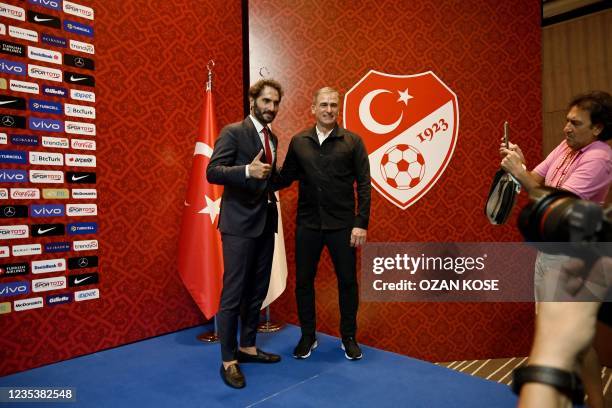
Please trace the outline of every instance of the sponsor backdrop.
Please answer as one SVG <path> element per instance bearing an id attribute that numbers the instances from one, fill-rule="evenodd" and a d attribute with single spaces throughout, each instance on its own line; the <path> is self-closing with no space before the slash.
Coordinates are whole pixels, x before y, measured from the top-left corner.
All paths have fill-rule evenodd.
<path id="1" fill-rule="evenodd" d="M 383 89 L 390 91 L 369 100 L 371 115 L 362 127 L 355 119 L 349 126 L 364 135 L 378 186 L 373 192 L 369 240 L 378 242 L 395 241 L 520 241 L 513 219 L 507 226 L 490 226 L 482 211 L 491 178 L 499 163 L 498 148 L 504 120 L 509 120 L 513 140 L 519 141 L 530 164 L 539 160 L 541 143 L 540 4 L 532 1 L 500 2 L 491 0 L 398 2 L 393 0 L 324 2 L 319 0 L 285 1 L 260 0 L 249 4 L 250 61 L 251 79 L 257 79 L 262 66 L 285 86 L 286 95 L 273 128 L 280 137 L 281 164 L 291 135 L 313 124 L 310 107 L 314 90 L 330 84 L 344 94 L 350 90 L 357 100 L 345 117 L 355 116 L 367 90 Z M 460 304 L 388 303 L 362 303 L 360 307 L 358 341 L 385 349 L 435 361 L 526 355 L 531 341 L 533 305 L 513 303 Z M 423 155 L 426 168 L 424 174 L 417 168 L 410 179 L 387 182 L 380 178 L 384 151 L 376 150 L 400 132 L 411 129 L 402 143 L 418 148 Z M 272 306 L 273 318 L 297 323 L 294 296 L 294 236 L 297 190 L 295 185 L 281 194 L 290 272 L 287 290 Z M 316 282 L 318 329 L 338 336 L 339 325 L 337 287 L 329 256 L 325 252 Z M 367 89 L 355 87 L 371 71 L 402 76 L 433 72 L 457 97 L 458 112 L 452 109 L 452 95 L 430 77 L 429 83 L 415 80 L 378 82 Z M 422 123 L 420 138 L 414 123 L 445 104 L 433 121 Z M 388 129 L 377 129 L 378 124 L 395 124 L 395 135 Z M 417 177 L 432 181 L 425 190 Z M 393 183 L 400 188 L 416 184 L 412 190 L 394 188 Z M 441 173 L 426 173 L 432 169 L 445 168 Z M 395 123 L 402 111 L 404 115 L 399 124 Z M 454 141 L 453 124 L 458 130 Z M 409 96 L 398 93 L 408 90 Z"/>
<path id="2" fill-rule="evenodd" d="M 28 0 L 1 0 L 0 5 L 0 295 L 0 374 L 10 373 L 202 323 L 200 313 L 180 282 L 176 268 L 176 247 L 181 210 L 201 108 L 208 58 L 216 59 L 217 114 L 220 124 L 238 120 L 242 115 L 241 2 L 179 0 L 171 2 L 78 1 Z"/>

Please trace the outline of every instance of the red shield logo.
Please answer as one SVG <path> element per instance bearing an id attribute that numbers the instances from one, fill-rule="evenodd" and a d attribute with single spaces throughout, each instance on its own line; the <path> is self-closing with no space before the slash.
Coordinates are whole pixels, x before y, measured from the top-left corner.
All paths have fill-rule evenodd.
<path id="1" fill-rule="evenodd" d="M 391 202 L 404 210 L 423 197 L 442 175 L 451 159 L 457 141 L 458 125 L 458 103 L 456 94 L 431 71 L 414 75 L 391 75 L 371 70 L 346 93 L 344 103 L 344 123 L 346 128 L 356 133 L 362 137 L 369 155 L 372 183 L 375 189 Z"/>

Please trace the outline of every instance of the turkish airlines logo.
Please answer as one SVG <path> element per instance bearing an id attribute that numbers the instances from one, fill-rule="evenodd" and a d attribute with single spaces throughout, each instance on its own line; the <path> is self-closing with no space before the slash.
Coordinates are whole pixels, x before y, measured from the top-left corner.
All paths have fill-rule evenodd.
<path id="1" fill-rule="evenodd" d="M 458 105 L 457 96 L 432 71 L 415 75 L 392 75 L 371 70 L 349 90 L 345 96 L 344 123 L 346 128 L 358 134 L 362 137 L 369 155 L 372 183 L 375 189 L 388 200 L 400 208 L 405 209 L 416 202 L 426 194 L 440 178 L 449 163 L 457 143 L 458 125 Z"/>

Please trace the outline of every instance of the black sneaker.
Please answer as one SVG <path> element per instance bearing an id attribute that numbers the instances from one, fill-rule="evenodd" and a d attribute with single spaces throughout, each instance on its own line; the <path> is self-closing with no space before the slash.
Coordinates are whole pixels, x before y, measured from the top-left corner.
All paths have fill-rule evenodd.
<path id="1" fill-rule="evenodd" d="M 347 337 L 342 339 L 342 343 L 341 347 L 345 352 L 345 357 L 350 360 L 357 360 L 361 359 L 363 355 L 359 346 L 356 341 L 354 337 Z"/>
<path id="2" fill-rule="evenodd" d="M 308 358 L 311 354 L 312 350 L 314 350 L 318 345 L 316 337 L 305 336 L 301 336 L 299 341 L 293 352 L 293 357 L 297 359 L 304 359 Z"/>

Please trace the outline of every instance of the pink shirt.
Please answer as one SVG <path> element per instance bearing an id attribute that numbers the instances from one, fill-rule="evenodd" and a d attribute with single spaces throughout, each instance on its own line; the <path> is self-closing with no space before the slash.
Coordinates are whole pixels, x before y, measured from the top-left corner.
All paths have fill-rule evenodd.
<path id="1" fill-rule="evenodd" d="M 607 196 L 610 183 L 612 182 L 612 150 L 607 143 L 600 141 L 594 141 L 577 152 L 573 152 L 564 139 L 533 171 L 545 178 L 545 186 L 560 188 L 574 193 L 583 199 L 597 202 L 603 204 Z"/>

